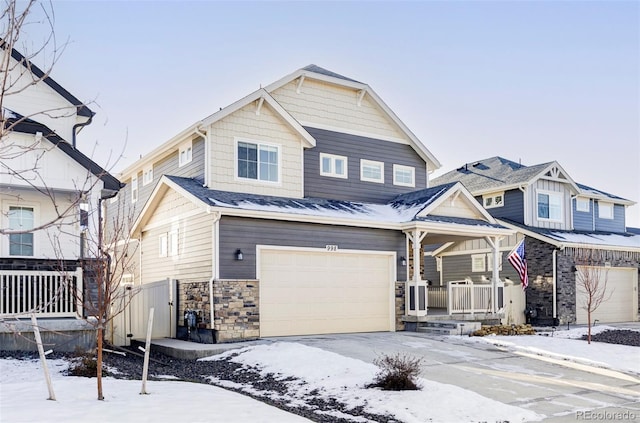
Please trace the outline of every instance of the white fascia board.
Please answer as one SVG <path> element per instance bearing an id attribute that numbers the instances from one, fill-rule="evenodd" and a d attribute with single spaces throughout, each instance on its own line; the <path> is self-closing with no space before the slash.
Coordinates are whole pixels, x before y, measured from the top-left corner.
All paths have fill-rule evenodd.
<path id="1" fill-rule="evenodd" d="M 411 230 L 417 228 L 426 232 L 441 235 L 456 235 L 473 237 L 496 236 L 508 236 L 513 234 L 516 232 L 509 228 L 499 228 L 476 225 L 472 225 L 454 224 L 446 222 L 435 222 L 416 221 L 401 225 L 403 230 Z"/>
<path id="2" fill-rule="evenodd" d="M 590 191 L 581 190 L 577 197 L 602 201 L 620 205 L 629 206 L 635 205 L 636 203 L 635 201 L 619 198 L 613 198 L 606 195 L 599 194 L 595 193 L 590 193 Z"/>
<path id="3" fill-rule="evenodd" d="M 446 201 L 453 195 L 461 195 L 465 197 L 476 211 L 486 219 L 488 223 L 495 224 L 499 222 L 491 215 L 479 204 L 470 192 L 466 189 L 462 183 L 458 182 L 451 187 L 435 201 L 426 207 L 417 214 L 418 217 L 425 217 L 428 215 L 439 206 Z"/>
<path id="4" fill-rule="evenodd" d="M 581 191 L 577 185 L 562 166 L 556 161 L 553 161 L 546 167 L 534 177 L 531 179 L 530 183 L 538 179 L 545 178 L 545 173 L 549 171 L 553 167 L 557 167 L 563 174 L 566 178 L 567 183 L 573 188 L 574 194 L 579 194 Z"/>
<path id="5" fill-rule="evenodd" d="M 207 127 L 239 110 L 254 101 L 262 99 L 268 103 L 271 107 L 294 132 L 298 133 L 307 148 L 315 147 L 316 140 L 271 96 L 267 90 L 261 88 L 206 118 L 201 122 L 203 126 Z"/>
<path id="6" fill-rule="evenodd" d="M 180 144 L 188 139 L 198 130 L 202 127 L 202 122 L 197 122 L 154 149 L 143 157 L 127 167 L 117 175 L 123 181 L 127 180 L 131 175 L 136 173 L 146 166 L 153 164 L 172 153 Z"/>
<path id="7" fill-rule="evenodd" d="M 129 233 L 132 237 L 141 231 L 155 209 L 163 195 L 170 189 L 172 189 L 184 197 L 188 199 L 197 206 L 203 208 L 206 212 L 210 212 L 210 208 L 207 204 L 167 178 L 167 177 L 163 175 L 158 183 L 155 187 L 140 213 L 134 222 Z"/>
<path id="8" fill-rule="evenodd" d="M 387 115 L 400 129 L 401 131 L 405 133 L 412 142 L 414 148 L 427 163 L 433 165 L 428 167 L 432 171 L 439 169 L 442 165 L 420 140 L 417 137 L 384 102 L 375 92 L 375 91 L 368 86 L 366 86 L 367 92 Z"/>
<path id="9" fill-rule="evenodd" d="M 398 127 L 410 139 L 412 146 L 425 161 L 430 164 L 429 169 L 432 171 L 439 169 L 442 165 L 426 147 L 386 104 L 375 92 L 369 85 L 365 84 L 333 77 L 304 70 L 301 69 L 265 87 L 267 91 L 271 92 L 302 76 L 308 79 L 314 79 L 340 86 L 351 88 L 357 91 L 364 90 L 382 110 Z"/>

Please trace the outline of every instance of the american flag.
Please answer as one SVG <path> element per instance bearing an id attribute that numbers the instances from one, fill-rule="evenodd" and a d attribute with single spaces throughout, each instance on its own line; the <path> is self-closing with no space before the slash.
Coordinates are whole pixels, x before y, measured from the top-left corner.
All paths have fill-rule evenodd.
<path id="1" fill-rule="evenodd" d="M 525 253 L 525 245 L 524 238 L 508 256 L 507 259 L 515 269 L 519 275 L 522 284 L 523 290 L 527 288 L 528 284 L 527 267 L 527 263 Z"/>

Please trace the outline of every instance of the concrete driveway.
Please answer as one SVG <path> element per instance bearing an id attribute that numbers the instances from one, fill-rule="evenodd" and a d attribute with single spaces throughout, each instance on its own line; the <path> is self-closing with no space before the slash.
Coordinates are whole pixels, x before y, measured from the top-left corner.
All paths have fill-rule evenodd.
<path id="1" fill-rule="evenodd" d="M 408 332 L 304 336 L 276 338 L 269 338 L 269 341 L 297 342 L 368 362 L 384 354 L 404 354 L 424 358 L 421 377 L 438 382 L 455 385 L 501 402 L 531 410 L 546 416 L 545 422 L 606 421 L 629 421 L 640 422 L 640 379 L 623 373 L 590 367 L 574 363 L 501 350 L 491 345 L 464 343 L 462 339 L 454 337 L 431 337 L 420 333 Z"/>

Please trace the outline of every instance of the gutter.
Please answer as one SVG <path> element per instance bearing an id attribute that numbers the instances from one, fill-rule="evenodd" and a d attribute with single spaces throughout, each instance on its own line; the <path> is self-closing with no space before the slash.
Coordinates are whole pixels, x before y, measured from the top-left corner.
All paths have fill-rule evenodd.
<path id="1" fill-rule="evenodd" d="M 81 128 L 88 125 L 92 123 L 93 118 L 93 114 L 91 114 L 86 122 L 77 124 L 72 127 L 72 145 L 75 150 L 76 148 L 76 144 L 77 128 Z"/>

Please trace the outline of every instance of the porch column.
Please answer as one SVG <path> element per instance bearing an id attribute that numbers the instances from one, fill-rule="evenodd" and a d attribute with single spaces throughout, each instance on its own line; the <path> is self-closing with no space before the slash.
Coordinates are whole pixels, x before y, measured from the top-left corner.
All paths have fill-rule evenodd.
<path id="1" fill-rule="evenodd" d="M 494 315 L 498 310 L 498 286 L 500 283 L 499 272 L 500 258 L 501 258 L 499 250 L 500 242 L 503 237 L 491 237 L 487 236 L 485 239 L 492 249 L 493 260 L 492 277 L 491 281 L 492 287 L 492 308 Z"/>
<path id="2" fill-rule="evenodd" d="M 423 316 L 427 314 L 427 301 L 426 282 L 422 280 L 420 273 L 421 266 L 424 260 L 422 249 L 422 243 L 428 232 L 415 229 L 414 230 L 405 232 L 406 237 L 411 243 L 412 247 L 411 251 L 413 263 L 413 271 L 406 291 L 407 299 L 406 303 L 408 307 L 406 311 L 408 315 Z"/>

